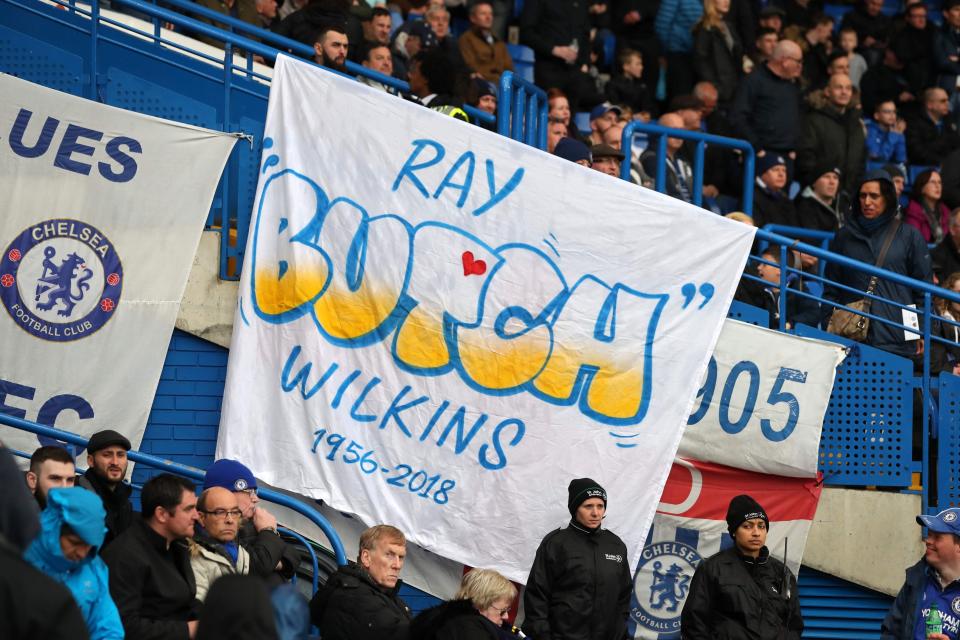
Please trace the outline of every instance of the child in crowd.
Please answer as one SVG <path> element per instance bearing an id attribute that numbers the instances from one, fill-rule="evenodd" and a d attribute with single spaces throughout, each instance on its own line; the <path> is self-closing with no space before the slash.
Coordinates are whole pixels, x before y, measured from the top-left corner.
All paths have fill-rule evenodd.
<path id="1" fill-rule="evenodd" d="M 858 46 L 858 36 L 856 30 L 850 27 L 846 27 L 841 30 L 839 36 L 839 43 L 841 50 L 846 53 L 849 61 L 849 76 L 853 87 L 859 89 L 860 80 L 867 69 L 867 64 L 864 58 L 855 51 Z"/>
<path id="2" fill-rule="evenodd" d="M 644 67 L 641 54 L 631 49 L 623 49 L 618 57 L 620 72 L 609 81 L 606 88 L 606 93 L 609 101 L 613 104 L 627 106 L 633 111 L 635 119 L 648 123 L 656 114 L 656 105 L 651 92 L 647 86 L 641 79 Z"/>

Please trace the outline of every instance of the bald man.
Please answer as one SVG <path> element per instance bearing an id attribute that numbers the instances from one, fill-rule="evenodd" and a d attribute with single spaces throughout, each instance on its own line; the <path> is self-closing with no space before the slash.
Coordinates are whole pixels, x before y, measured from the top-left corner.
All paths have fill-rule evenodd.
<path id="1" fill-rule="evenodd" d="M 667 137 L 667 156 L 665 160 L 666 176 L 666 193 L 671 196 L 692 203 L 692 188 L 693 182 L 691 166 L 680 156 L 679 152 L 683 145 L 683 140 L 675 137 Z M 641 156 L 640 160 L 644 171 L 650 177 L 655 179 L 658 162 L 657 151 L 657 145 L 651 144 Z M 661 116 L 658 123 L 662 127 L 684 130 L 684 119 L 679 113 L 671 112 Z"/>
<path id="2" fill-rule="evenodd" d="M 250 555 L 236 542 L 242 514 L 237 497 L 234 492 L 222 487 L 211 487 L 202 493 L 197 504 L 200 524 L 196 529 L 195 537 L 190 541 L 191 564 L 196 581 L 196 596 L 198 600 L 203 600 L 213 582 L 222 575 L 233 574 L 247 574 L 250 570 Z"/>
<path id="3" fill-rule="evenodd" d="M 849 194 L 854 192 L 859 184 L 865 162 L 865 134 L 860 118 L 860 109 L 851 105 L 853 88 L 849 76 L 845 74 L 834 74 L 829 80 L 823 92 L 825 104 L 811 108 L 804 120 L 803 133 L 800 139 L 797 160 L 797 174 L 802 185 L 811 185 L 822 175 L 824 166 L 840 169 L 841 189 Z"/>
<path id="4" fill-rule="evenodd" d="M 801 118 L 801 94 L 799 80 L 803 67 L 803 56 L 799 45 L 788 40 L 780 40 L 774 49 L 769 60 L 743 79 L 738 88 L 729 117 L 735 136 L 747 139 L 761 155 L 765 153 L 775 153 L 787 158 L 789 172 L 792 159 L 796 157 Z"/>

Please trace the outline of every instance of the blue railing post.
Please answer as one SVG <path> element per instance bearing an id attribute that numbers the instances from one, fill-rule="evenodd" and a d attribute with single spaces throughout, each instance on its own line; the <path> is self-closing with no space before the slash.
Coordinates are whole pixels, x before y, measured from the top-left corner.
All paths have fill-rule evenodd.
<path id="1" fill-rule="evenodd" d="M 655 174 L 655 190 L 661 193 L 666 193 L 666 168 L 667 154 L 668 136 L 661 132 L 657 139 L 657 162 Z"/>
<path id="2" fill-rule="evenodd" d="M 922 365 L 923 370 L 921 383 L 922 387 L 922 466 L 921 473 L 923 490 L 922 495 L 922 509 L 926 514 L 929 504 L 929 461 L 930 409 L 929 402 L 931 398 L 930 389 L 930 357 L 933 346 L 931 339 L 931 324 L 932 304 L 930 291 L 924 291 L 924 298 L 922 324 L 921 328 L 923 344 Z"/>
<path id="3" fill-rule="evenodd" d="M 693 175 L 693 204 L 701 207 L 703 198 L 703 173 L 704 165 L 705 143 L 703 140 L 697 140 L 695 144 L 695 149 Z"/>
<path id="4" fill-rule="evenodd" d="M 541 96 L 537 95 L 538 109 L 538 118 L 537 116 L 538 128 L 537 147 L 543 150 L 547 150 L 548 108 L 547 99 L 546 95 Z"/>
<path id="5" fill-rule="evenodd" d="M 536 94 L 532 94 L 527 98 L 526 111 L 526 129 L 524 139 L 529 146 L 538 147 L 539 131 L 538 126 L 539 122 L 538 111 L 538 100 Z"/>
<path id="6" fill-rule="evenodd" d="M 501 75 L 499 91 L 501 92 L 498 98 L 497 123 L 498 133 L 503 136 L 510 137 L 510 122 L 512 109 L 513 97 L 512 72 L 506 71 Z"/>
<path id="7" fill-rule="evenodd" d="M 625 157 L 620 166 L 620 178 L 627 181 L 631 181 L 631 175 L 632 151 L 634 132 L 638 123 L 635 121 L 631 121 L 625 126 L 621 136 L 621 150 Z"/>
<path id="8" fill-rule="evenodd" d="M 512 119 L 510 137 L 515 140 L 522 141 L 522 137 L 524 121 L 525 88 L 521 85 L 514 87 L 513 103 L 511 107 L 511 117 Z"/>
<path id="9" fill-rule="evenodd" d="M 747 214 L 752 216 L 753 209 L 755 160 L 755 153 L 751 145 L 748 144 L 745 151 L 744 166 L 744 180 L 742 198 L 743 211 Z"/>

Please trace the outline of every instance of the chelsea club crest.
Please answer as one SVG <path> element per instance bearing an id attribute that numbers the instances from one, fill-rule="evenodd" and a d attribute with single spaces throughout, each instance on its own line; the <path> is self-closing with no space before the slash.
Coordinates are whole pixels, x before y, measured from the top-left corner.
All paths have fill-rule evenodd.
<path id="1" fill-rule="evenodd" d="M 680 638 L 680 617 L 683 603 L 686 599 L 693 573 L 702 559 L 696 549 L 684 543 L 673 541 L 663 541 L 649 544 L 643 549 L 635 578 L 636 607 L 630 613 L 638 626 L 656 634 L 660 638 Z"/>
<path id="2" fill-rule="evenodd" d="M 74 219 L 54 219 L 35 224 L 20 233 L 6 248 L 0 259 L 0 301 L 18 326 L 38 338 L 60 342 L 72 341 L 89 336 L 107 323 L 114 314 L 120 301 L 123 284 L 123 275 L 121 262 L 110 239 L 95 227 Z"/>

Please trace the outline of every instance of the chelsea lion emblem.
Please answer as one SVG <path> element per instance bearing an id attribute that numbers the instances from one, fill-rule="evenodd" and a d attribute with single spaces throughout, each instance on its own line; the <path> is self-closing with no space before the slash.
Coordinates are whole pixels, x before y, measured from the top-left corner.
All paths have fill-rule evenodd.
<path id="1" fill-rule="evenodd" d="M 119 305 L 123 284 L 123 275 L 121 262 L 110 239 L 98 229 L 86 223 L 71 219 L 54 219 L 35 224 L 20 233 L 6 248 L 0 259 L 0 301 L 18 326 L 38 338 L 60 342 L 73 341 L 93 334 L 110 320 Z"/>

